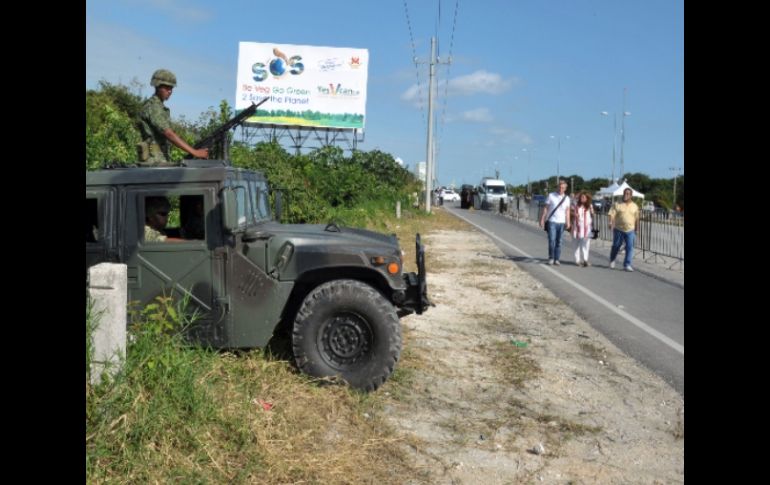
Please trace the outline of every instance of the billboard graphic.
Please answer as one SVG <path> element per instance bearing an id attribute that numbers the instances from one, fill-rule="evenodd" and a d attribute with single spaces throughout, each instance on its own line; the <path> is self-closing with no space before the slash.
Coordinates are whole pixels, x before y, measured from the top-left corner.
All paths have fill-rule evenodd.
<path id="1" fill-rule="evenodd" d="M 265 98 L 269 98 L 247 122 L 302 126 L 357 129 L 364 129 L 368 62 L 368 49 L 339 48 L 247 42 L 239 42 L 239 50 L 235 110 L 241 110 Z"/>

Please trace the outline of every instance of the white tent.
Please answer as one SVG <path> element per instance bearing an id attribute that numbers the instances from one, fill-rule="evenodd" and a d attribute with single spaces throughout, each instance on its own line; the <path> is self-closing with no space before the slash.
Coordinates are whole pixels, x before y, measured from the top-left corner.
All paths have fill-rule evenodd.
<path id="1" fill-rule="evenodd" d="M 600 188 L 600 190 L 595 194 L 595 198 L 600 198 L 606 196 L 612 196 L 614 192 L 618 189 L 619 185 L 618 186 L 617 182 L 613 182 L 612 184 L 607 187 Z"/>
<path id="2" fill-rule="evenodd" d="M 621 185 L 614 183 L 608 187 L 600 189 L 595 195 L 596 197 L 611 196 L 622 196 L 626 188 L 631 188 L 632 192 L 632 197 L 644 198 L 644 194 L 637 191 L 629 186 L 625 180 Z"/>

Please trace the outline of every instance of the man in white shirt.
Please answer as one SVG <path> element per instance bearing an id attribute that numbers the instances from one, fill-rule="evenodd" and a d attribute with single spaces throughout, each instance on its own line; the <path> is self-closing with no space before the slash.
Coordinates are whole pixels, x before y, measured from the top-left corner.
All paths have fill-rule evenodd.
<path id="1" fill-rule="evenodd" d="M 564 180 L 560 180 L 558 186 L 558 192 L 553 192 L 548 195 L 544 209 L 541 214 L 540 221 L 540 226 L 547 230 L 548 236 L 548 265 L 560 265 L 561 245 L 562 235 L 565 229 L 569 231 L 571 226 L 570 219 L 570 199 L 566 194 L 567 182 Z"/>

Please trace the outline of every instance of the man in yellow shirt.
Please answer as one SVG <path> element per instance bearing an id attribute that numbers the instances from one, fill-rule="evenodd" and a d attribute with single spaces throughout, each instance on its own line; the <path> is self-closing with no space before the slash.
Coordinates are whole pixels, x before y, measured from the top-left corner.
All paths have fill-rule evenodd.
<path id="1" fill-rule="evenodd" d="M 625 250 L 624 269 L 627 271 L 633 271 L 631 264 L 635 238 L 635 233 L 638 229 L 639 221 L 639 209 L 635 202 L 632 201 L 632 189 L 626 188 L 623 193 L 623 198 L 622 202 L 615 202 L 609 212 L 610 224 L 613 234 L 613 241 L 610 256 L 610 268 L 615 268 L 615 259 L 620 249 L 621 244 L 625 243 Z"/>

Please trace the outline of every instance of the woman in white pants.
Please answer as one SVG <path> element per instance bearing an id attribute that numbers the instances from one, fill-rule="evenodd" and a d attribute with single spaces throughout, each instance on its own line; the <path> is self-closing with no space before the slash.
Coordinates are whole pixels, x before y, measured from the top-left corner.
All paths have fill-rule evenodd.
<path id="1" fill-rule="evenodd" d="M 578 266 L 590 267 L 589 258 L 590 243 L 592 232 L 592 221 L 594 212 L 591 201 L 591 196 L 584 191 L 579 193 L 576 199 L 576 204 L 573 210 L 573 214 L 572 235 L 576 245 L 575 256 L 575 261 Z"/>

